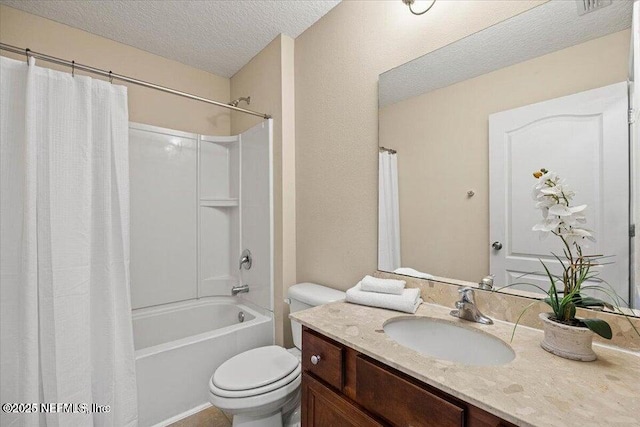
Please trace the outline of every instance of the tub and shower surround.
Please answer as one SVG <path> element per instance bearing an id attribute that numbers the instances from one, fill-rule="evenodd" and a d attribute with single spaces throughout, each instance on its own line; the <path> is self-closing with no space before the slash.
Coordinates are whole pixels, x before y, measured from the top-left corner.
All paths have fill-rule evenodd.
<path id="1" fill-rule="evenodd" d="M 132 307 L 136 309 L 210 296 L 230 296 L 233 285 L 248 284 L 251 290 L 243 298 L 272 312 L 273 262 L 271 147 L 272 120 L 266 120 L 238 136 L 205 136 L 152 126 L 131 123 L 130 128 L 131 221 L 131 267 Z M 246 248 L 252 253 L 252 268 L 247 270 L 239 268 L 240 255 Z"/>
<path id="2" fill-rule="evenodd" d="M 252 348 L 274 344 L 273 303 L 273 260 L 271 148 L 272 122 L 268 120 L 237 136 L 204 136 L 139 124 L 130 124 L 131 226 L 131 283 L 140 426 L 164 426 L 208 406 L 208 380 L 217 367 L 230 357 Z M 245 248 L 252 252 L 252 266 L 249 270 L 239 268 L 240 255 Z M 249 285 L 250 292 L 231 297 L 232 286 Z"/>

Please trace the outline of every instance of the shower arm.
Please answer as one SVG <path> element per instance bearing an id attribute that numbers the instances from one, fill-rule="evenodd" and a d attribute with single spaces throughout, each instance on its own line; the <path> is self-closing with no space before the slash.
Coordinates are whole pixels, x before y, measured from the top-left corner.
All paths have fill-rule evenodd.
<path id="1" fill-rule="evenodd" d="M 242 101 L 246 102 L 248 106 L 249 104 L 250 106 L 251 97 L 249 96 L 247 97 L 241 97 L 234 100 L 228 103 L 228 105 L 230 105 L 234 107 L 238 107 L 239 103 Z"/>

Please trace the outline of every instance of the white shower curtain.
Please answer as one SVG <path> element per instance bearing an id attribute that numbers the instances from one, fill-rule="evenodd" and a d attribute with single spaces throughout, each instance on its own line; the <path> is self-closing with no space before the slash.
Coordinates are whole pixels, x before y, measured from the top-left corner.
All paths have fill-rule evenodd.
<path id="1" fill-rule="evenodd" d="M 129 193 L 128 170 L 128 117 L 126 88 L 86 77 L 67 74 L 0 57 L 0 164 L 1 170 L 0 229 L 1 233 L 0 288 L 1 402 L 94 404 L 109 405 L 109 412 L 86 414 L 63 412 L 67 410 L 85 411 L 83 406 L 58 408 L 59 412 L 26 415 L 2 412 L 0 423 L 4 426 L 137 426 L 136 384 L 129 287 Z"/>
<path id="2" fill-rule="evenodd" d="M 382 150 L 379 154 L 379 192 L 378 245 L 378 269 L 385 271 L 393 271 L 401 266 L 400 235 L 399 203 L 398 190 L 398 176 L 397 155 Z"/>

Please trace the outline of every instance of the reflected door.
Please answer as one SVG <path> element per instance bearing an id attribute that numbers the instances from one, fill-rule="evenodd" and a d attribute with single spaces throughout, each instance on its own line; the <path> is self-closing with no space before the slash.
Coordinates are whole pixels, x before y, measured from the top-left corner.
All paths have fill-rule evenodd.
<path id="1" fill-rule="evenodd" d="M 596 240 L 585 252 L 589 254 L 613 255 L 612 264 L 603 267 L 600 277 L 608 282 L 626 302 L 629 297 L 629 156 L 627 114 L 627 82 L 617 84 L 494 114 L 489 117 L 490 149 L 490 241 L 486 244 L 490 252 L 490 268 L 498 286 L 520 282 L 534 283 L 547 290 L 549 285 L 540 264 L 541 259 L 557 274 L 562 271 L 559 263 L 553 259 L 551 252 L 562 254 L 561 240 L 551 235 L 546 240 L 540 240 L 537 232 L 531 230 L 533 225 L 541 220 L 541 214 L 531 196 L 533 186 L 536 182 L 532 175 L 534 171 L 544 168 L 558 173 L 576 193 L 574 205 L 588 204 L 586 228 L 593 230 Z M 525 285 L 524 290 L 533 290 Z"/>

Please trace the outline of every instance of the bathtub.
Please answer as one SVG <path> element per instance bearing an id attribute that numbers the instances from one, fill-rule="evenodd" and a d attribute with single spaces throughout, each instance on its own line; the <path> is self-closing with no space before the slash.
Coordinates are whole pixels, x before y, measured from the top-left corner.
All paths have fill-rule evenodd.
<path id="1" fill-rule="evenodd" d="M 208 380 L 218 366 L 230 357 L 252 348 L 274 344 L 274 329 L 273 318 L 270 312 L 229 297 L 212 297 L 134 310 L 133 323 L 138 394 L 139 427 L 164 426 L 208 407 Z"/>

